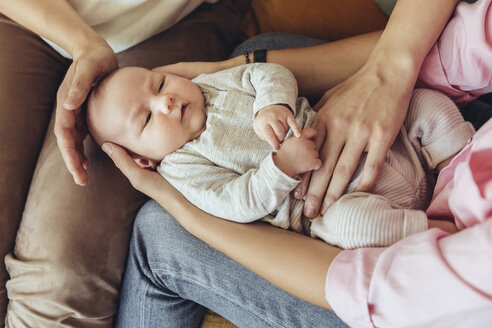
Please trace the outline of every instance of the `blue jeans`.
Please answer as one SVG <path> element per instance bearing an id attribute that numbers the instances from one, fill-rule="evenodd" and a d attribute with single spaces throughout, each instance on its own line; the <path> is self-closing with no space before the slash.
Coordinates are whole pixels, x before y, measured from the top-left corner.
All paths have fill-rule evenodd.
<path id="1" fill-rule="evenodd" d="M 199 327 L 207 307 L 211 309 L 240 327 L 296 327 L 347 327 L 333 312 L 306 302 L 278 288 L 190 234 L 172 217 L 152 199 L 142 207 L 135 220 L 127 267 L 120 299 L 120 306 L 116 326 L 128 328 L 177 327 Z"/>

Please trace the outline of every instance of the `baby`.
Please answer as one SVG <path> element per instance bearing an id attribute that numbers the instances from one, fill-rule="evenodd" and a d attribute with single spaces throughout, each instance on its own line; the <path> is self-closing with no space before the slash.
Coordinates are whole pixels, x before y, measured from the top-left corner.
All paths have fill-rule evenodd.
<path id="1" fill-rule="evenodd" d="M 456 106 L 445 96 L 435 91 L 420 89 L 415 91 L 403 126 L 387 157 L 372 193 L 354 191 L 360 179 L 364 161 L 362 160 L 345 193 L 325 214 L 311 221 L 302 215 L 303 201 L 289 196 L 299 182 L 298 175 L 319 168 L 321 164 L 314 142 L 316 131 L 310 127 L 317 113 L 310 108 L 306 98 L 297 98 L 297 85 L 293 74 L 281 65 L 260 63 L 241 66 L 211 74 L 203 74 L 192 80 L 159 71 L 133 67 L 122 68 L 105 78 L 92 92 L 87 105 L 87 123 L 92 136 L 98 144 L 109 141 L 123 146 L 141 167 L 155 169 L 181 192 L 190 201 L 205 211 L 225 219 L 246 223 L 261 219 L 279 227 L 311 235 L 343 248 L 374 246 L 387 246 L 409 235 L 429 228 L 425 211 L 432 194 L 435 169 L 459 151 L 475 132 L 470 124 L 464 121 Z"/>

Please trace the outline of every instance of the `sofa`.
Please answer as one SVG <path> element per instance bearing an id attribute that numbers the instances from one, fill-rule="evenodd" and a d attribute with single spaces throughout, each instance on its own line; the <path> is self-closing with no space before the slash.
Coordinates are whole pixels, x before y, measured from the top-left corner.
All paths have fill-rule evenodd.
<path id="1" fill-rule="evenodd" d="M 8 327 L 111 327 L 118 300 L 118 292 L 123 274 L 132 220 L 105 220 L 106 214 L 111 211 L 132 218 L 145 199 L 141 197 L 139 202 L 127 203 L 124 208 L 98 208 L 98 217 L 87 213 L 87 221 L 75 225 L 70 220 L 70 208 L 54 208 L 64 204 L 60 199 L 85 202 L 87 206 L 98 207 L 97 199 L 81 199 L 77 193 L 67 195 L 64 191 L 68 188 L 64 183 L 69 183 L 73 190 L 73 181 L 65 176 L 70 174 L 61 163 L 54 135 L 50 133 L 45 140 L 33 176 L 30 187 L 36 197 L 29 196 L 23 209 L 22 222 L 8 227 L 0 226 L 1 229 L 17 231 L 15 250 L 7 250 L 6 264 L 11 278 L 7 286 L 11 302 L 9 306 L 12 322 Z M 285 32 L 301 34 L 331 41 L 384 28 L 388 17 L 373 0 L 234 0 L 241 16 L 241 34 L 235 43 L 261 33 L 274 32 Z M 93 163 L 110 161 L 96 146 L 86 143 L 86 152 L 91 154 L 92 161 L 89 174 L 106 178 L 108 173 Z M 202 328 L 233 327 L 233 325 L 209 310 L 203 321 Z M 207 28 L 207 22 L 195 20 L 196 25 L 185 23 L 181 24 L 183 30 L 194 31 Z M 65 240 L 56 234 L 58 225 L 71 232 L 70 239 Z M 114 188 L 109 177 L 107 189 L 97 191 L 112 198 Z M 4 290 L 0 290 L 0 315 L 4 315 L 3 310 L 7 300 Z M 223 34 L 209 40 L 211 48 L 222 41 Z M 45 190 L 48 183 L 58 191 L 47 196 Z M 3 285 L 8 278 L 3 267 L 0 271 L 0 279 Z M 218 59 L 226 57 L 227 53 L 218 51 L 213 55 Z M 54 213 L 66 213 L 64 217 L 49 217 Z M 176 56 L 175 61 L 192 59 Z M 125 66 L 125 58 L 120 58 L 120 65 Z M 49 129 L 53 130 L 53 118 Z M 130 189 L 128 183 L 122 189 Z M 12 247 L 13 241 L 9 241 L 8 247 Z M 217 19 L 225 20 L 217 14 Z M 56 198 L 58 202 L 49 202 Z M 47 220 L 38 220 L 42 216 Z"/>

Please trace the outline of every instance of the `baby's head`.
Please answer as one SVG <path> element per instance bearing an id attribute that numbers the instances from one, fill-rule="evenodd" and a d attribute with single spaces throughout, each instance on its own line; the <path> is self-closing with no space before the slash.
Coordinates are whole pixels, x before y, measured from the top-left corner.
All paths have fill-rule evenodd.
<path id="1" fill-rule="evenodd" d="M 90 132 L 95 141 L 100 145 L 108 141 L 126 148 L 138 164 L 143 167 L 155 167 L 166 155 L 178 149 L 188 142 L 198 137 L 205 128 L 206 117 L 203 96 L 198 86 L 188 79 L 156 70 L 150 70 L 138 67 L 125 67 L 113 72 L 99 83 L 92 92 L 87 102 L 87 123 Z"/>

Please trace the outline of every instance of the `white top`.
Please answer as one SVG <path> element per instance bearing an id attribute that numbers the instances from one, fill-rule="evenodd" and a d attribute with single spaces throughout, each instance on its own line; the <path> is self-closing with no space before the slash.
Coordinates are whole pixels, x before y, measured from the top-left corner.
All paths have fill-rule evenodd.
<path id="1" fill-rule="evenodd" d="M 95 30 L 98 34 L 104 38 L 116 53 L 123 51 L 169 28 L 179 21 L 204 2 L 214 3 L 218 0 L 107 0 L 103 1 L 93 0 L 67 0 L 71 5 L 79 14 L 85 22 Z M 72 57 L 63 49 L 49 40 L 44 40 L 62 55 L 68 58 Z"/>

